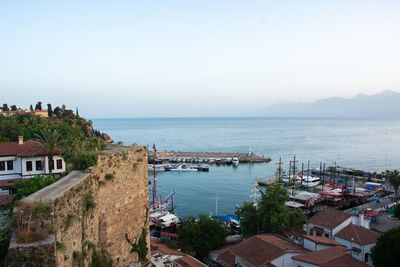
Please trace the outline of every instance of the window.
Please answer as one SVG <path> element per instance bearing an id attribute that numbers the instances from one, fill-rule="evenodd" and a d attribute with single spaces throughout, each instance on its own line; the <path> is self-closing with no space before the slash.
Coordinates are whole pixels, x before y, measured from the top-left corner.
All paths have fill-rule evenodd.
<path id="1" fill-rule="evenodd" d="M 8 171 L 13 170 L 13 161 L 7 161 L 7 170 L 10 170 Z"/>
<path id="2" fill-rule="evenodd" d="M 26 161 L 26 171 L 32 171 L 32 161 Z"/>
<path id="3" fill-rule="evenodd" d="M 0 171 L 5 171 L 5 161 L 0 161 Z"/>
<path id="4" fill-rule="evenodd" d="M 62 167 L 63 163 L 62 165 L 62 159 L 58 159 L 57 162 L 57 169 L 62 169 L 63 165 Z"/>
<path id="5" fill-rule="evenodd" d="M 54 170 L 54 160 L 52 160 L 48 163 L 50 163 L 50 169 L 53 170 Z"/>
<path id="6" fill-rule="evenodd" d="M 43 170 L 42 161 L 38 160 L 36 162 L 36 170 L 38 171 Z"/>
<path id="7" fill-rule="evenodd" d="M 329 234 L 325 234 L 325 237 L 328 238 L 329 238 Z"/>

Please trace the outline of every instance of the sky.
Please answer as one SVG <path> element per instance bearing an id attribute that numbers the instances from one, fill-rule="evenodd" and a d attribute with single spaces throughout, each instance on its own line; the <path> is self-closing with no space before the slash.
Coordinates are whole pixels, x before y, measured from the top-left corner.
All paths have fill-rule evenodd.
<path id="1" fill-rule="evenodd" d="M 371 95 L 386 90 L 400 91 L 400 1 L 339 0 L 335 1 L 217 1 L 19 1 L 5 0 L 0 2 L 0 89 L 2 102 L 27 108 L 38 101 L 55 106 L 64 104 L 71 109 L 79 108 L 80 115 L 89 118 L 223 116 L 258 115 L 254 111 L 271 104 L 285 102 L 309 102 L 328 97 L 352 97 L 360 93 Z"/>

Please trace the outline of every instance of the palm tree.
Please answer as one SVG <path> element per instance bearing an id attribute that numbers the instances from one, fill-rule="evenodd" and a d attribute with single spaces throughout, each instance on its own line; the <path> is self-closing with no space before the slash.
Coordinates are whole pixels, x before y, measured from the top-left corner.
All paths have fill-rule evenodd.
<path id="1" fill-rule="evenodd" d="M 395 191 L 395 197 L 397 197 L 397 192 L 400 185 L 400 172 L 398 170 L 394 170 L 389 172 L 389 181 L 393 187 Z"/>
<path id="2" fill-rule="evenodd" d="M 56 129 L 45 128 L 40 131 L 40 134 L 36 134 L 34 135 L 38 138 L 34 139 L 39 142 L 41 146 L 45 149 L 48 155 L 48 161 L 49 171 L 50 175 L 52 173 L 52 169 L 53 157 L 60 147 L 62 145 L 61 136 L 58 130 Z"/>

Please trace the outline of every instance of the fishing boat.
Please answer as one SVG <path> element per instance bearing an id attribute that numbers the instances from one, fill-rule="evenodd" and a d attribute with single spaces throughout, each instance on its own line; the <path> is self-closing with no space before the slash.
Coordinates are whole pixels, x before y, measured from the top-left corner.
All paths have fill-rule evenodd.
<path id="1" fill-rule="evenodd" d="M 162 164 L 148 164 L 148 170 L 150 171 L 154 171 L 154 168 L 156 172 L 159 171 L 164 171 L 167 169 L 165 168 L 169 166 L 168 165 Z"/>
<path id="2" fill-rule="evenodd" d="M 164 216 L 161 217 L 157 220 L 156 225 L 157 226 L 161 227 L 162 229 L 171 227 L 179 224 L 180 222 L 180 220 L 176 215 L 169 213 Z"/>
<path id="3" fill-rule="evenodd" d="M 235 166 L 235 167 L 239 165 L 239 158 L 235 156 L 236 157 L 232 157 L 232 165 Z"/>
<path id="4" fill-rule="evenodd" d="M 187 171 L 185 172 L 190 171 L 198 171 L 198 169 L 196 168 L 194 168 L 184 164 L 180 164 L 180 165 L 167 168 L 165 169 L 168 171 Z"/>
<path id="5" fill-rule="evenodd" d="M 305 175 L 304 176 L 300 174 L 297 176 L 301 179 L 301 183 L 303 187 L 314 187 L 320 184 L 321 182 L 320 178 L 318 177 L 311 176 Z"/>

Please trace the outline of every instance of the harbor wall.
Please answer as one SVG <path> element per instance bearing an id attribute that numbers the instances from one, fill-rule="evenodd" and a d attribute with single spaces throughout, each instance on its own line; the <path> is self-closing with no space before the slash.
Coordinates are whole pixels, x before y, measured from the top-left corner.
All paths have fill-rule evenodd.
<path id="1" fill-rule="evenodd" d="M 137 239 L 143 233 L 143 229 L 148 231 L 148 221 L 146 217 L 148 206 L 147 151 L 145 147 L 136 146 L 106 153 L 99 156 L 98 164 L 85 173 L 75 171 L 53 184 L 33 194 L 20 202 L 14 210 L 14 216 L 25 225 L 25 230 L 30 222 L 37 233 L 40 229 L 40 225 L 49 228 L 46 239 L 37 244 L 37 240 L 28 244 L 16 243 L 20 238 L 15 232 L 9 248 L 10 265 L 23 266 L 87 266 L 91 263 L 100 262 L 111 260 L 115 266 L 126 266 L 127 264 L 139 262 L 138 253 L 131 253 L 132 245 L 127 242 L 125 235 L 131 240 Z M 147 260 L 150 256 L 150 238 L 146 234 Z M 45 209 L 44 216 L 38 216 L 35 220 L 36 208 Z M 21 232 L 18 226 L 16 232 Z M 29 216 L 30 212 L 34 216 Z"/>

